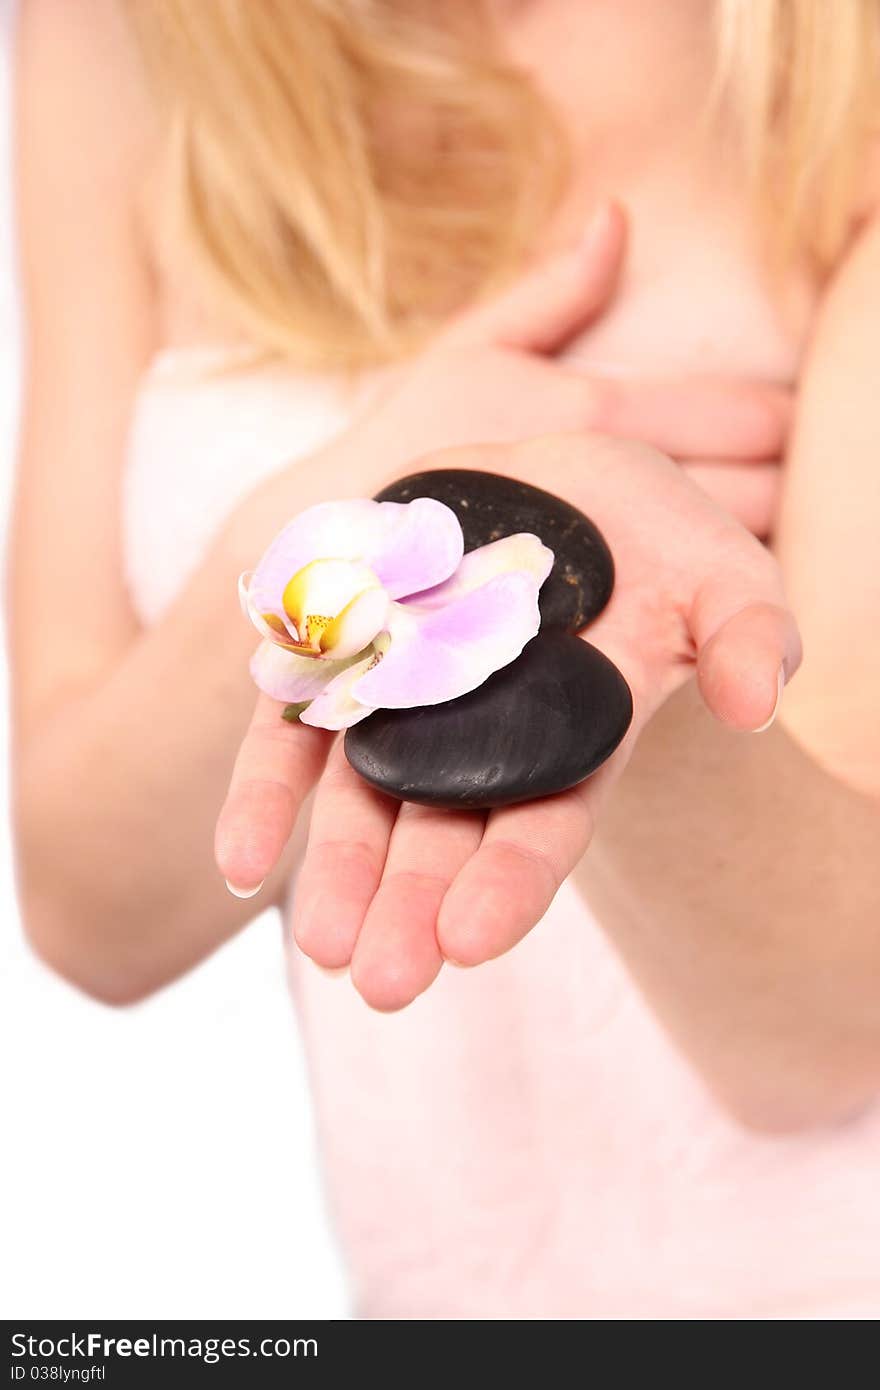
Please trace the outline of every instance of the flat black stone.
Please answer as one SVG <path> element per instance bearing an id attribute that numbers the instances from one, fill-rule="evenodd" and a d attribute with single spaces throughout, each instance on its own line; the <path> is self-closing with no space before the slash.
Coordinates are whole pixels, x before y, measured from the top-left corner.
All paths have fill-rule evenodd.
<path id="1" fill-rule="evenodd" d="M 614 566 L 610 551 L 598 528 L 583 514 L 562 499 L 539 488 L 493 473 L 455 469 L 423 471 L 393 482 L 376 495 L 376 500 L 405 502 L 429 496 L 446 504 L 456 513 L 462 527 L 466 552 L 517 532 L 533 532 L 555 553 L 555 564 L 540 593 L 541 628 L 560 628 L 575 633 L 596 617 L 607 604 L 614 586 Z"/>
<path id="2" fill-rule="evenodd" d="M 371 784 L 402 800 L 451 809 L 492 808 L 563 791 L 585 779 L 607 759 L 623 738 L 632 719 L 632 697 L 625 679 L 609 659 L 580 638 L 554 630 L 536 636 L 513 663 L 499 671 L 473 692 L 440 705 L 402 710 L 380 710 L 346 732 L 344 749 L 351 765 Z"/>

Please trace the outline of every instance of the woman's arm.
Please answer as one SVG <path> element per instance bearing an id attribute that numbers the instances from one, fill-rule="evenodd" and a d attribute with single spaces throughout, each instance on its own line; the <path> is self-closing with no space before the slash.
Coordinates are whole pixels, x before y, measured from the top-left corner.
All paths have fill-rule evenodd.
<path id="1" fill-rule="evenodd" d="M 19 47 L 19 194 L 27 339 L 21 467 L 12 544 L 12 637 L 15 708 L 15 807 L 22 906 L 31 940 L 50 964 L 101 998 L 124 1003 L 155 989 L 211 951 L 282 892 L 290 859 L 282 860 L 258 902 L 241 901 L 226 893 L 211 858 L 215 814 L 254 696 L 247 668 L 255 637 L 237 609 L 236 580 L 293 512 L 334 495 L 367 495 L 404 468 L 411 455 L 460 440 L 594 427 L 652 435 L 686 458 L 774 458 L 786 423 L 786 400 L 747 384 L 689 383 L 608 389 L 555 365 L 545 356 L 599 311 L 612 291 L 624 241 L 621 217 L 613 214 L 592 243 L 553 260 L 498 305 L 470 316 L 416 368 L 372 420 L 317 458 L 293 464 L 246 501 L 223 530 L 188 586 L 153 631 L 140 632 L 123 585 L 118 518 L 121 468 L 135 385 L 158 337 L 153 276 L 143 216 L 142 179 L 155 153 L 153 118 L 116 6 L 108 0 L 72 5 L 26 0 Z M 304 796 L 322 767 L 328 740 L 305 732 L 297 747 L 296 790 Z M 261 740 L 273 772 L 283 757 L 274 727 Z"/>
<path id="2" fill-rule="evenodd" d="M 211 828 L 229 759 L 252 702 L 246 663 L 253 644 L 234 610 L 234 557 L 213 554 L 163 625 L 148 635 L 139 632 L 123 586 L 119 531 L 121 462 L 137 378 L 156 341 L 154 288 L 137 215 L 143 172 L 152 159 L 155 133 L 139 70 L 112 2 L 60 6 L 52 0 L 26 0 L 19 23 L 17 153 L 26 339 L 20 476 L 12 533 L 12 642 L 15 719 L 15 809 L 24 918 L 36 947 L 59 969 L 108 1000 L 132 998 L 190 965 L 252 916 L 255 907 L 231 899 L 212 870 Z M 222 643 L 206 642 L 204 632 L 230 614 Z"/>
<path id="3" fill-rule="evenodd" d="M 880 569 L 876 560 L 880 528 L 880 399 L 877 392 L 880 343 L 880 224 L 866 229 L 826 296 L 802 381 L 793 446 L 786 473 L 778 548 L 792 605 L 803 635 L 805 659 L 797 678 L 785 693 L 777 726 L 759 738 L 728 734 L 705 718 L 692 689 L 659 714 L 610 804 L 582 876 L 602 921 L 664 1023 L 733 1111 L 754 1127 L 794 1129 L 848 1116 L 880 1090 Z M 688 740 L 680 732 L 685 718 L 690 720 Z"/>
<path id="4" fill-rule="evenodd" d="M 430 985 L 445 961 L 476 966 L 509 950 L 541 919 L 561 882 L 578 865 L 608 796 L 645 726 L 696 667 L 705 704 L 717 718 L 741 730 L 764 727 L 776 707 L 781 667 L 794 674 L 801 658 L 798 632 L 786 604 L 778 565 L 768 551 L 689 481 L 673 462 L 650 447 L 603 436 L 561 435 L 504 446 L 474 446 L 437 455 L 422 466 L 464 466 L 539 481 L 595 518 L 615 556 L 616 583 L 612 599 L 586 635 L 622 670 L 633 692 L 633 722 L 625 739 L 599 772 L 564 793 L 482 813 L 454 814 L 393 802 L 355 774 L 337 741 L 316 791 L 306 855 L 294 902 L 293 927 L 299 946 L 322 966 L 350 965 L 353 982 L 369 1003 L 382 1010 L 402 1008 Z M 282 706 L 263 695 L 242 748 L 218 825 L 217 848 L 221 871 L 234 881 L 254 886 L 275 863 L 290 830 L 298 789 L 292 772 L 305 726 L 282 723 Z M 271 803 L 255 793 L 266 777 L 265 731 L 275 726 L 278 752 Z"/>
<path id="5" fill-rule="evenodd" d="M 696 663 L 702 697 L 713 713 L 736 729 L 759 729 L 772 711 L 781 666 L 790 677 L 798 663 L 798 641 L 783 609 L 781 576 L 767 553 L 698 498 L 666 461 L 631 445 L 556 439 L 477 455 L 484 468 L 535 476 L 594 516 L 612 543 L 619 578 L 611 604 L 586 635 L 613 658 L 633 686 L 635 715 L 632 733 L 600 773 L 569 793 L 493 813 L 481 824 L 404 807 L 397 816 L 351 772 L 337 748 L 319 785 L 294 917 L 298 943 L 322 965 L 350 964 L 355 985 L 377 1008 L 399 1008 L 428 986 L 445 959 L 474 966 L 511 948 L 537 920 L 600 826 L 582 872 L 601 919 L 657 1014 L 732 1113 L 752 1128 L 791 1130 L 839 1120 L 858 1111 L 880 1088 L 880 787 L 875 779 L 880 743 L 876 575 L 871 550 L 880 519 L 875 459 L 880 447 L 872 325 L 880 321 L 880 231 L 868 231 L 826 298 L 803 385 L 804 398 L 783 511 L 780 549 L 811 652 L 800 699 L 796 679 L 786 698 L 795 735 L 778 726 L 760 737 L 717 728 L 684 678 Z M 248 739 L 220 826 L 221 858 L 237 863 L 243 837 L 271 863 L 283 838 L 267 820 L 256 834 L 247 802 Z M 609 796 L 646 724 L 646 738 L 622 784 Z M 270 717 L 263 701 L 257 729 Z"/>
<path id="6" fill-rule="evenodd" d="M 12 533 L 11 638 L 14 684 L 14 803 L 23 919 L 35 948 L 59 971 L 104 1000 L 123 1003 L 148 993 L 197 962 L 281 894 L 290 860 L 283 858 L 257 904 L 231 897 L 217 876 L 212 853 L 214 823 L 231 764 L 254 701 L 248 665 L 256 639 L 237 608 L 236 581 L 291 514 L 337 493 L 369 495 L 405 464 L 393 454 L 404 438 L 415 453 L 458 428 L 466 438 L 493 434 L 502 420 L 512 429 L 537 430 L 560 418 L 574 429 L 597 415 L 590 384 L 554 368 L 540 356 L 462 347 L 463 360 L 432 371 L 384 429 L 378 418 L 353 443 L 289 468 L 249 498 L 223 529 L 191 582 L 153 631 L 140 631 L 125 591 L 120 543 L 120 477 L 137 380 L 157 341 L 155 287 L 142 212 L 142 180 L 154 157 L 154 116 L 113 0 L 59 6 L 52 0 L 27 0 L 21 18 L 18 51 L 18 183 L 26 339 L 20 469 Z M 542 315 L 534 332 L 575 332 L 611 292 L 622 246 L 619 226 L 603 247 L 558 260 L 538 294 Z M 759 396 L 753 411 L 758 453 L 777 447 L 785 405 Z M 307 794 L 322 765 L 328 741 L 316 733 L 301 740 L 296 783 Z M 658 430 L 666 428 L 684 389 L 680 383 L 669 402 L 651 400 Z M 742 386 L 730 400 L 715 387 L 728 416 L 752 394 Z M 697 456 L 711 454 L 715 434 L 709 419 Z M 749 456 L 749 440 L 733 430 L 734 456 Z M 426 406 L 445 394 L 450 406 L 435 416 Z M 274 762 L 273 730 L 264 741 Z"/>

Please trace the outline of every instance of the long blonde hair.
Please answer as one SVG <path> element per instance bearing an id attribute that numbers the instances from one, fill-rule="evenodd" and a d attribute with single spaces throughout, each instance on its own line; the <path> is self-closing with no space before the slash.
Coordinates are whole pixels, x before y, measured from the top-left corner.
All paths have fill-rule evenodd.
<path id="1" fill-rule="evenodd" d="M 235 0 L 127 0 L 149 67 L 157 74 L 169 119 L 177 202 L 202 269 L 242 330 L 260 347 L 310 368 L 355 367 L 390 359 L 420 341 L 449 310 L 500 283 L 526 255 L 565 181 L 565 147 L 553 115 L 528 79 L 499 57 L 490 24 L 473 0 Z M 822 265 L 835 257 L 847 233 L 861 160 L 877 114 L 879 0 L 718 0 L 718 65 L 714 96 L 733 112 L 757 208 L 783 255 L 811 255 Z"/>

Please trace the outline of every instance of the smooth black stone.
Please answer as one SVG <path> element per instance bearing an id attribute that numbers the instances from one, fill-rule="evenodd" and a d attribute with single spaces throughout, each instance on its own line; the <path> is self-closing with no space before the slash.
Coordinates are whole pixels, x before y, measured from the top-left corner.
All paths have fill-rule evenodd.
<path id="1" fill-rule="evenodd" d="M 493 808 L 562 791 L 582 781 L 608 758 L 624 736 L 632 719 L 632 697 L 627 683 L 614 664 L 593 646 L 570 634 L 550 630 L 535 637 L 513 663 L 499 671 L 473 692 L 440 705 L 402 710 L 380 710 L 346 732 L 344 749 L 351 765 L 371 784 L 402 800 L 451 809 Z"/>
<path id="2" fill-rule="evenodd" d="M 581 512 L 562 499 L 539 488 L 493 473 L 455 469 L 424 471 L 395 481 L 376 495 L 378 501 L 407 502 L 420 497 L 431 497 L 448 505 L 456 514 L 462 527 L 466 552 L 519 531 L 536 534 L 555 554 L 554 568 L 540 591 L 541 628 L 560 628 L 576 633 L 597 616 L 607 604 L 614 586 L 614 564 L 609 548 L 597 527 Z"/>

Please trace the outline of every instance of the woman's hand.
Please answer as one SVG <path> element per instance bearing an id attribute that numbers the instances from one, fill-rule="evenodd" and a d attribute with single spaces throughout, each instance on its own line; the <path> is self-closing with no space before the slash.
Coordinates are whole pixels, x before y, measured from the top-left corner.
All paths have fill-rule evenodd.
<path id="1" fill-rule="evenodd" d="M 704 700 L 716 718 L 740 730 L 759 730 L 773 717 L 783 685 L 800 663 L 799 637 L 785 602 L 778 568 L 767 550 L 710 500 L 667 458 L 648 447 L 609 439 L 555 436 L 522 444 L 455 451 L 428 461 L 428 466 L 469 466 L 541 481 L 585 510 L 603 530 L 615 556 L 617 583 L 611 603 L 585 635 L 617 664 L 632 687 L 635 714 L 628 737 L 600 772 L 569 792 L 489 813 L 450 813 L 399 803 L 364 784 L 345 761 L 341 739 L 280 720 L 281 707 L 262 696 L 240 752 L 217 832 L 217 861 L 227 878 L 252 890 L 278 860 L 317 765 L 328 757 L 313 806 L 309 839 L 294 906 L 294 929 L 299 946 L 323 967 L 351 966 L 353 981 L 368 1002 L 379 1009 L 401 1008 L 429 986 L 445 960 L 473 966 L 506 952 L 536 924 L 587 847 L 605 794 L 623 769 L 642 727 L 665 699 L 695 671 Z"/>
<path id="2" fill-rule="evenodd" d="M 254 491 L 229 524 L 228 544 L 243 569 L 249 568 L 288 518 L 312 503 L 333 497 L 368 496 L 410 468 L 411 461 L 430 451 L 464 444 L 513 442 L 549 433 L 599 433 L 649 443 L 684 465 L 697 483 L 755 534 L 764 537 L 771 531 L 791 408 L 790 392 L 767 383 L 706 376 L 662 380 L 610 379 L 568 367 L 557 355 L 611 305 L 625 253 L 626 225 L 622 210 L 611 204 L 597 215 L 580 245 L 543 262 L 497 300 L 471 311 L 449 326 L 418 360 L 386 374 L 369 406 L 346 433 L 315 459 L 299 460 Z"/>

